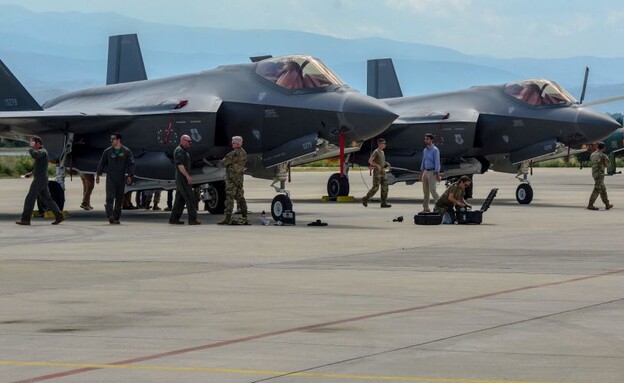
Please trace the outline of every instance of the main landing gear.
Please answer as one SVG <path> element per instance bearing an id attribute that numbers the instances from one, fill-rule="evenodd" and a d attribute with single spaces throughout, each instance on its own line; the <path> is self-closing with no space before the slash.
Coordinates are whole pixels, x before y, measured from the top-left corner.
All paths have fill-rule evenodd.
<path id="1" fill-rule="evenodd" d="M 339 173 L 333 173 L 329 178 L 327 184 L 327 193 L 330 198 L 335 198 L 341 196 L 348 196 L 349 194 L 350 188 L 348 176 L 345 173 L 342 177 Z"/>
<path id="2" fill-rule="evenodd" d="M 203 189 L 205 206 L 208 211 L 212 214 L 223 214 L 225 209 L 225 181 L 217 181 L 208 183 L 206 187 Z"/>

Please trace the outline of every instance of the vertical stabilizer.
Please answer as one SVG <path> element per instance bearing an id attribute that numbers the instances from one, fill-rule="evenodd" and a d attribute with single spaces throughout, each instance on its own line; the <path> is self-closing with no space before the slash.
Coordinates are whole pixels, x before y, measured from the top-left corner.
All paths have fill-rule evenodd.
<path id="1" fill-rule="evenodd" d="M 43 110 L 37 102 L 11 72 L 5 64 L 0 59 L 0 111 L 26 111 Z"/>
<path id="2" fill-rule="evenodd" d="M 367 75 L 367 94 L 372 97 L 379 99 L 388 98 L 399 97 L 403 96 L 399 82 L 393 64 L 392 59 L 376 59 L 372 60 L 368 60 Z"/>
<path id="3" fill-rule="evenodd" d="M 107 77 L 107 85 L 136 81 L 146 80 L 147 77 L 137 35 L 135 34 L 129 34 L 127 35 L 118 35 L 109 37 L 109 47 Z"/>
<path id="4" fill-rule="evenodd" d="M 253 63 L 254 63 L 267 59 L 274 57 L 271 55 L 262 55 L 260 56 L 254 56 L 250 57 L 250 61 Z"/>

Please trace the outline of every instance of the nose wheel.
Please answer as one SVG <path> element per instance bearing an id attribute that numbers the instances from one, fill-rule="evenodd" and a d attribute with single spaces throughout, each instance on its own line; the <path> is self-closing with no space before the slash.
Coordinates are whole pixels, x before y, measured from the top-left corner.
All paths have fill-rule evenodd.
<path id="1" fill-rule="evenodd" d="M 278 194 L 273 198 L 271 205 L 271 212 L 272 216 L 275 221 L 282 221 L 283 213 L 288 210 L 292 211 L 292 202 L 288 195 L 284 194 Z"/>
<path id="2" fill-rule="evenodd" d="M 532 201 L 533 197 L 533 190 L 530 184 L 526 183 L 522 183 L 517 187 L 516 192 L 516 198 L 518 203 L 521 204 L 528 204 Z"/>

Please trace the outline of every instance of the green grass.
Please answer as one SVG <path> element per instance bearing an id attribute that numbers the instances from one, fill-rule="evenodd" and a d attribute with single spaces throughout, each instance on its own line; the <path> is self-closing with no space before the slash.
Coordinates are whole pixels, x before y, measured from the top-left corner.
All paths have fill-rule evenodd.
<path id="1" fill-rule="evenodd" d="M 0 178 L 16 178 L 27 173 L 32 171 L 34 167 L 34 159 L 29 156 L 0 156 Z M 48 170 L 48 176 L 55 176 L 55 165 L 49 163 Z"/>
<path id="2" fill-rule="evenodd" d="M 16 178 L 33 170 L 34 160 L 28 156 L 0 156 L 0 178 Z M 293 166 L 292 171 L 315 170 L 321 171 L 332 170 L 336 170 L 340 167 L 338 161 L 334 160 L 322 160 L 294 167 Z M 535 167 L 581 167 L 577 158 L 573 156 L 567 163 L 563 158 L 541 162 L 533 165 Z M 51 177 L 55 175 L 55 166 L 51 163 L 48 168 L 48 173 Z M 624 159 L 617 158 L 616 163 L 618 168 L 624 167 Z M 588 162 L 583 165 L 589 167 L 591 166 Z"/>
<path id="3" fill-rule="evenodd" d="M 580 167 L 580 163 L 576 156 L 572 156 L 567 162 L 564 158 L 560 158 L 541 162 L 533 164 L 533 167 L 555 168 L 572 167 Z M 616 158 L 616 167 L 620 168 L 620 167 L 624 166 L 624 159 Z M 591 163 L 587 161 L 582 165 L 585 167 L 591 167 Z"/>

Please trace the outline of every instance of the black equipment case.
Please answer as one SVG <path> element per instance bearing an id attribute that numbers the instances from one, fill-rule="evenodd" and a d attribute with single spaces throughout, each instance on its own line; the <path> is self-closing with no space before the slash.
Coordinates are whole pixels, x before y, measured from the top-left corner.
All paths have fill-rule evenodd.
<path id="1" fill-rule="evenodd" d="M 418 225 L 441 225 L 443 217 L 436 212 L 421 212 L 414 216 L 414 223 Z"/>
<path id="2" fill-rule="evenodd" d="M 464 208 L 463 208 L 456 210 L 457 224 L 478 224 L 482 223 L 482 219 L 483 211 L 479 210 L 475 211 L 467 210 Z"/>
<path id="3" fill-rule="evenodd" d="M 493 187 L 479 210 L 475 211 L 468 210 L 462 209 L 456 211 L 456 215 L 458 224 L 478 224 L 482 223 L 482 217 L 484 212 L 488 210 L 497 193 L 498 189 Z"/>
<path id="4" fill-rule="evenodd" d="M 294 211 L 288 210 L 284 210 L 282 214 L 281 221 L 283 225 L 296 225 L 296 215 Z"/>

